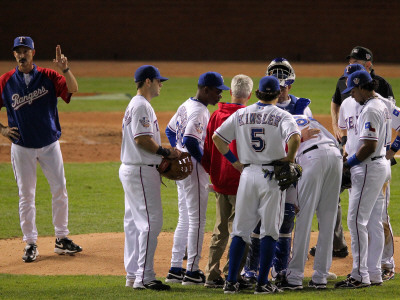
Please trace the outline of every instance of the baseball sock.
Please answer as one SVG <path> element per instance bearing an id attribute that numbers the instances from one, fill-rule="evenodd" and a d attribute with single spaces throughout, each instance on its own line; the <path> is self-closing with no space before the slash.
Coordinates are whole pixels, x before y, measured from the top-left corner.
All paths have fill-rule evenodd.
<path id="1" fill-rule="evenodd" d="M 227 280 L 230 282 L 236 283 L 241 261 L 243 256 L 245 247 L 245 243 L 243 239 L 242 238 L 238 236 L 234 236 L 232 239 L 231 245 L 229 251 L 229 270 Z"/>
<path id="2" fill-rule="evenodd" d="M 274 257 L 276 246 L 276 240 L 275 240 L 270 236 L 265 236 L 265 237 L 261 239 L 260 246 L 260 265 L 258 279 L 258 283 L 259 285 L 263 285 L 267 283 L 268 279 L 268 274 Z"/>

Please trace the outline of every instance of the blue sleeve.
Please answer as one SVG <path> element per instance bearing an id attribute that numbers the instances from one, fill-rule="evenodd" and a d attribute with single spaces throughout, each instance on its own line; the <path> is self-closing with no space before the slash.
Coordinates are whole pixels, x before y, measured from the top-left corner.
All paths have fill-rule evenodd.
<path id="1" fill-rule="evenodd" d="M 193 157 L 200 163 L 201 163 L 202 158 L 203 154 L 200 148 L 199 143 L 197 139 L 193 137 L 184 137 L 183 139 L 183 143 L 186 147 L 188 150 L 189 154 Z"/>
<path id="2" fill-rule="evenodd" d="M 169 141 L 171 146 L 174 147 L 176 147 L 176 133 L 173 131 L 167 126 L 166 130 L 165 131 L 167 137 Z"/>

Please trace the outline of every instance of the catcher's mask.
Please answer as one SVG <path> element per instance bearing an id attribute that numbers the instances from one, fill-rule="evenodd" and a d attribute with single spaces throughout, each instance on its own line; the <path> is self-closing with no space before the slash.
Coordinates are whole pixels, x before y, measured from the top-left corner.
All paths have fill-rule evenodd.
<path id="1" fill-rule="evenodd" d="M 295 74 L 294 70 L 288 61 L 284 58 L 276 58 L 271 61 L 271 62 L 267 68 L 266 75 L 270 76 L 274 76 L 279 79 L 280 85 L 280 86 L 285 87 L 286 87 L 294 83 L 295 79 Z"/>

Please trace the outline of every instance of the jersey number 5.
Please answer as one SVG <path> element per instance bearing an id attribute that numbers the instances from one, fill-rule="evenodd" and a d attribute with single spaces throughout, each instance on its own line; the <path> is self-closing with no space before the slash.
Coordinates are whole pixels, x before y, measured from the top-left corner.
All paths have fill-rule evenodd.
<path id="1" fill-rule="evenodd" d="M 251 131 L 251 137 L 252 145 L 253 149 L 257 152 L 262 152 L 265 148 L 265 141 L 259 136 L 257 135 L 264 135 L 264 128 L 252 128 Z"/>

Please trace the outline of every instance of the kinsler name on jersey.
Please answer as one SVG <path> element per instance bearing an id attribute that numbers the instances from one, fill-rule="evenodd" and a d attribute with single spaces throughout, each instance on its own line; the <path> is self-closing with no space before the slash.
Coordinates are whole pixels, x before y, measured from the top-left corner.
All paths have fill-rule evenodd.
<path id="1" fill-rule="evenodd" d="M 32 104 L 32 102 L 40 98 L 48 93 L 48 91 L 43 85 L 42 87 L 22 97 L 18 94 L 13 94 L 12 97 L 12 102 L 13 100 L 12 107 L 15 109 L 13 110 L 17 110 L 21 107 L 26 104 Z"/>
<path id="2" fill-rule="evenodd" d="M 241 126 L 247 124 L 266 124 L 271 125 L 277 127 L 281 119 L 281 116 L 277 116 L 273 114 L 267 113 L 244 113 L 240 115 L 239 114 L 238 120 L 239 126 Z"/>

